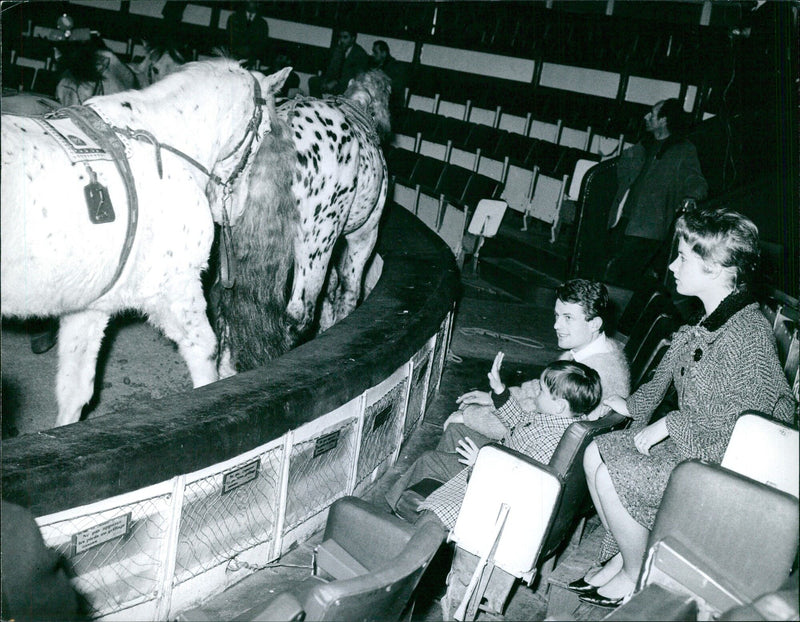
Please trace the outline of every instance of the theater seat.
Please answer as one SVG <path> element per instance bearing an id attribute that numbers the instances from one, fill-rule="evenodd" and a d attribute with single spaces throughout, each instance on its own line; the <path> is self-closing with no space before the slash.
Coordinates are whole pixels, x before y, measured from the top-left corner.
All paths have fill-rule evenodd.
<path id="1" fill-rule="evenodd" d="M 322 541 L 316 551 L 317 573 L 271 599 L 266 603 L 257 604 L 234 620 L 241 622 L 249 621 L 304 620 L 389 620 L 410 619 L 413 593 L 425 570 L 444 539 L 444 529 L 433 521 L 412 525 L 356 497 L 342 497 L 331 505 Z M 178 621 L 206 620 L 202 607 L 180 615 Z"/>
<path id="2" fill-rule="evenodd" d="M 610 620 L 652 619 L 669 620 L 686 620 L 681 602 L 688 598 L 697 603 L 698 619 L 717 619 L 721 613 L 754 602 L 764 594 L 781 589 L 788 577 L 797 553 L 799 508 L 797 498 L 720 466 L 690 459 L 681 463 L 673 470 L 648 541 L 647 553 L 634 596 L 605 619 Z M 673 599 L 675 606 L 671 611 L 664 611 L 665 599 Z M 660 586 L 666 594 L 658 598 L 651 586 Z M 683 597 L 674 602 L 674 595 Z M 654 617 L 657 608 L 660 617 Z"/>
<path id="3" fill-rule="evenodd" d="M 576 421 L 568 427 L 548 464 L 543 464 L 523 454 L 494 443 L 482 447 L 470 478 L 463 504 L 451 536 L 456 545 L 454 568 L 460 566 L 462 558 L 478 557 L 488 551 L 487 534 L 491 534 L 495 519 L 502 505 L 508 505 L 509 512 L 496 549 L 494 565 L 530 585 L 546 560 L 550 566 L 555 565 L 555 555 L 572 534 L 575 525 L 591 507 L 582 462 L 585 449 L 594 436 L 624 427 L 629 420 L 614 412 L 596 421 Z M 465 596 L 464 581 L 451 580 L 448 589 L 447 600 L 456 606 Z M 481 604 L 482 593 L 478 592 L 472 599 L 476 608 L 502 615 L 502 606 L 496 610 L 497 603 Z M 507 591 L 501 598 L 503 604 L 508 595 Z"/>

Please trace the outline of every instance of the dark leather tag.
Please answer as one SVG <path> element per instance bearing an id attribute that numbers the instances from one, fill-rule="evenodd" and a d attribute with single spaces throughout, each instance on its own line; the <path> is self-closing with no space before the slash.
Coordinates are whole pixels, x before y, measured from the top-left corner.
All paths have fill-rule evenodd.
<path id="1" fill-rule="evenodd" d="M 89 184 L 84 188 L 84 192 L 90 221 L 94 224 L 103 224 L 115 221 L 115 213 L 108 192 L 107 188 L 98 182 L 96 174 L 87 166 L 91 180 Z"/>

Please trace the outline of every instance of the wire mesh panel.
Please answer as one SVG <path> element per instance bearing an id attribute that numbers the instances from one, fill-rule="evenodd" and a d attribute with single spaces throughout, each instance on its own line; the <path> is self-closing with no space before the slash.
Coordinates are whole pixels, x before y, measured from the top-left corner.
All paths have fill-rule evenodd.
<path id="1" fill-rule="evenodd" d="M 357 496 L 391 466 L 391 460 L 399 447 L 403 428 L 404 414 L 407 398 L 409 364 L 405 364 L 379 385 L 367 391 L 354 491 Z"/>
<path id="2" fill-rule="evenodd" d="M 322 418 L 309 423 L 295 431 L 289 455 L 289 467 L 283 535 L 281 551 L 288 550 L 295 542 L 300 541 L 323 525 L 326 517 L 324 512 L 331 503 L 340 497 L 349 494 L 358 446 L 358 422 L 363 399 L 359 397 Z"/>
<path id="3" fill-rule="evenodd" d="M 447 349 L 446 344 L 448 339 L 450 322 L 452 313 L 449 313 L 447 317 L 443 320 L 439 330 L 436 336 L 436 341 L 432 357 L 431 370 L 427 390 L 427 394 L 426 403 L 430 404 L 433 398 L 435 393 L 438 389 Z"/>
<path id="4" fill-rule="evenodd" d="M 176 555 L 174 582 L 178 584 L 204 572 L 248 549 L 274 540 L 278 511 L 283 455 L 283 445 L 274 445 L 256 454 L 252 452 L 239 458 L 235 465 L 228 462 L 218 465 L 216 472 L 203 471 L 195 480 L 186 482 Z"/>
<path id="5" fill-rule="evenodd" d="M 407 439 L 416 428 L 422 420 L 426 405 L 427 388 L 430 375 L 432 356 L 436 337 L 432 337 L 424 347 L 413 356 L 412 363 L 412 371 L 409 388 L 409 395 L 404 424 L 403 439 Z"/>
<path id="6" fill-rule="evenodd" d="M 169 483 L 137 491 L 136 496 L 126 495 L 79 508 L 80 516 L 73 510 L 42 518 L 38 520 L 45 543 L 67 559 L 75 574 L 74 585 L 88 600 L 93 610 L 93 617 L 101 617 L 127 610 L 159 598 L 172 508 L 172 488 Z"/>

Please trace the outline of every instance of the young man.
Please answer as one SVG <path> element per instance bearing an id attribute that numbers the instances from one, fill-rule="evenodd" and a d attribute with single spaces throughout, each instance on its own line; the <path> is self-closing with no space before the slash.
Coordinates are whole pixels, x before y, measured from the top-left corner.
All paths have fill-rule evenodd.
<path id="1" fill-rule="evenodd" d="M 556 289 L 557 299 L 555 305 L 555 328 L 559 347 L 565 350 L 559 359 L 578 361 L 598 372 L 604 396 L 630 393 L 628 364 L 621 346 L 605 335 L 605 327 L 610 315 L 610 302 L 606 287 L 600 283 L 583 279 L 574 279 L 564 283 Z M 444 431 L 435 452 L 427 452 L 409 469 L 401 475 L 385 496 L 391 508 L 397 509 L 397 504 L 406 489 L 427 478 L 442 479 L 437 477 L 440 467 L 436 458 L 438 453 L 451 454 L 446 460 L 451 467 L 454 459 L 458 468 L 456 452 L 460 441 L 468 436 L 477 448 L 491 441 L 506 438 L 512 433 L 507 421 L 502 420 L 489 392 L 471 391 L 458 397 L 459 410 L 450 415 L 444 425 Z M 536 412 L 536 400 L 539 395 L 540 383 L 539 379 L 508 389 L 522 411 L 531 414 Z M 596 419 L 611 410 L 600 403 L 589 415 L 589 419 Z"/>

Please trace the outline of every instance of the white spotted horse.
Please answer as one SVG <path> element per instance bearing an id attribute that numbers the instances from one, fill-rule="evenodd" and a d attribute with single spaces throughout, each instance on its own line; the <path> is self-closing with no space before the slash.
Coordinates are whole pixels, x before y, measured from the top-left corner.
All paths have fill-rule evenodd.
<path id="1" fill-rule="evenodd" d="M 380 138 L 390 132 L 388 100 L 392 82 L 382 71 L 373 70 L 356 77 L 342 97 L 320 99 L 300 97 L 283 102 L 278 106 L 277 115 L 288 123 L 296 153 L 290 165 L 291 188 L 296 204 L 294 221 L 280 220 L 282 228 L 294 227 L 293 266 L 277 268 L 274 253 L 250 253 L 251 262 L 264 257 L 264 266 L 250 266 L 251 278 L 260 283 L 257 274 L 278 276 L 269 292 L 254 296 L 249 291 L 250 305 L 236 299 L 235 289 L 247 283 L 242 264 L 248 260 L 239 259 L 240 279 L 233 290 L 222 291 L 216 329 L 220 340 L 220 375 L 225 376 L 258 366 L 286 351 L 301 339 L 312 336 L 316 327 L 325 330 L 352 311 L 359 301 L 365 267 L 374 249 L 387 192 L 387 171 Z M 270 158 L 257 157 L 247 176 L 249 202 L 260 204 L 268 203 L 262 197 L 283 193 L 272 188 L 277 176 L 266 174 L 276 168 L 275 154 L 287 152 L 264 142 L 259 151 L 269 151 Z M 255 321 L 257 299 L 263 308 L 276 310 Z M 249 203 L 247 216 L 255 218 L 258 211 L 266 209 Z M 325 293 L 322 305 L 317 304 L 324 287 Z M 265 221 L 278 222 L 276 217 L 264 217 Z M 286 287 L 291 271 L 291 288 Z M 250 235 L 248 239 L 265 237 Z"/>
<path id="2" fill-rule="evenodd" d="M 232 182 L 245 171 L 275 115 L 273 94 L 284 84 L 288 70 L 268 76 L 246 70 L 228 59 L 192 63 L 148 88 L 92 98 L 83 106 L 68 107 L 40 118 L 2 114 L 2 155 L 1 302 L 3 315 L 19 317 L 60 316 L 60 327 L 56 389 L 58 406 L 56 426 L 75 422 L 92 396 L 98 351 L 109 316 L 129 308 L 142 312 L 176 344 L 189 369 L 194 387 L 216 381 L 217 341 L 206 316 L 206 305 L 201 286 L 201 272 L 208 262 L 215 222 L 237 221 L 245 202 L 231 195 Z"/>

